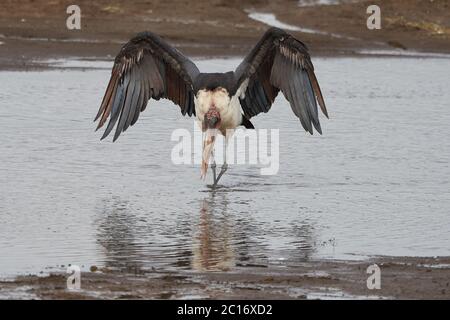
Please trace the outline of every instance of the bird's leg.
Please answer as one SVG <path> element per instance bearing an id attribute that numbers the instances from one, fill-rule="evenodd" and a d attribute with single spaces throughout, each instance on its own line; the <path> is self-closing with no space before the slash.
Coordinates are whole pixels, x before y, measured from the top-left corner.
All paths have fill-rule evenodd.
<path id="1" fill-rule="evenodd" d="M 228 165 L 225 161 L 221 168 L 221 172 L 220 170 L 218 177 L 217 175 L 217 180 L 215 180 L 214 187 L 215 187 L 222 176 L 227 170 L 228 169 Z"/>
<path id="2" fill-rule="evenodd" d="M 218 176 L 217 175 L 217 180 L 215 177 L 214 179 L 214 183 L 213 187 L 215 188 L 217 185 L 217 184 L 224 173 L 227 171 L 228 167 L 226 156 L 227 144 L 227 138 L 225 143 L 224 158 L 224 162 L 222 166 Z M 215 169 L 214 171 L 214 178 L 215 176 Z"/>
<path id="3" fill-rule="evenodd" d="M 214 155 L 214 151 L 213 150 L 211 154 L 212 156 L 212 162 L 210 167 L 211 167 L 213 174 L 214 183 L 213 185 L 215 188 L 216 182 L 216 163 Z"/>

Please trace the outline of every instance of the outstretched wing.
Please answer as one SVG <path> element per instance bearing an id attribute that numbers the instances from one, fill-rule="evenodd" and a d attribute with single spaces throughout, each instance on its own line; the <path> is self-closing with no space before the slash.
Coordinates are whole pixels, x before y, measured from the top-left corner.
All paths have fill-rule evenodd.
<path id="1" fill-rule="evenodd" d="M 97 115 L 94 121 L 100 118 L 97 129 L 101 128 L 109 117 L 109 123 L 102 137 L 103 140 L 112 130 L 117 122 L 116 130 L 113 141 L 117 139 L 121 133 L 138 120 L 139 115 L 146 107 L 147 103 L 150 98 L 156 99 L 165 98 L 169 99 L 179 106 L 183 115 L 187 114 L 190 116 L 195 113 L 193 83 L 199 71 L 194 63 L 168 44 L 158 36 L 148 31 L 137 35 L 124 45 L 115 59 L 110 80 Z"/>
<path id="2" fill-rule="evenodd" d="M 306 45 L 282 30 L 277 28 L 270 28 L 263 36 L 258 43 L 238 67 L 235 72 L 238 89 L 243 85 L 244 94 L 240 98 L 241 106 L 246 117 L 250 118 L 262 112 L 268 112 L 280 89 L 289 102 L 294 113 L 299 119 L 304 129 L 313 135 L 313 127 L 321 134 L 321 130 L 318 113 L 317 100 L 323 113 L 328 117 L 327 110 L 323 98 Z"/>

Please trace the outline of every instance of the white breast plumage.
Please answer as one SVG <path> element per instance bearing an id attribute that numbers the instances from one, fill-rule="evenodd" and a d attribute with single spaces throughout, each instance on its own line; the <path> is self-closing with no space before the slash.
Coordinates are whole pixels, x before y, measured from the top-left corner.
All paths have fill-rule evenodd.
<path id="1" fill-rule="evenodd" d="M 224 132 L 228 129 L 234 129 L 241 124 L 242 118 L 241 108 L 238 95 L 233 96 L 230 100 L 227 90 L 223 88 L 219 88 L 213 91 L 203 89 L 199 91 L 194 99 L 197 119 L 200 123 L 203 122 L 205 115 L 213 104 L 216 107 L 220 114 L 221 120 L 220 131 Z"/>

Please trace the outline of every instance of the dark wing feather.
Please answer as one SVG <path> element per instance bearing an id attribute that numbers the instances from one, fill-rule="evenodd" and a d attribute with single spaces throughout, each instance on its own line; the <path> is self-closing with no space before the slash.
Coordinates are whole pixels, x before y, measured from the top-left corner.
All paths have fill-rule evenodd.
<path id="1" fill-rule="evenodd" d="M 109 117 L 109 123 L 101 139 L 107 137 L 117 123 L 113 141 L 130 126 L 134 125 L 138 119 L 140 112 L 144 111 L 150 98 L 157 100 L 161 98 L 167 98 L 180 106 L 182 114 L 195 115 L 193 84 L 199 72 L 195 64 L 156 35 L 149 32 L 139 34 L 124 45 L 115 60 L 109 83 L 95 120 L 99 120 L 97 129 L 101 128 Z"/>
<path id="2" fill-rule="evenodd" d="M 322 133 L 318 112 L 318 103 L 325 117 L 329 117 L 324 101 L 307 48 L 304 44 L 279 28 L 270 28 L 263 36 L 258 43 L 238 67 L 235 72 L 237 86 L 236 90 L 248 83 L 240 97 L 241 106 L 246 117 L 250 118 L 262 112 L 268 112 L 280 89 L 289 102 L 294 113 L 299 119 L 304 129 L 312 134 L 314 126 L 317 132 Z"/>

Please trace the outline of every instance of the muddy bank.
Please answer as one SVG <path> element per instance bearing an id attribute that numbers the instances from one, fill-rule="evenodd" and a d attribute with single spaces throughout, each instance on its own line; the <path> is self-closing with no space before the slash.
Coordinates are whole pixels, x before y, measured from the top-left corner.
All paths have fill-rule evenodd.
<path id="1" fill-rule="evenodd" d="M 34 276 L 21 276 L 12 281 L 0 281 L 0 298 L 37 299 L 212 299 L 450 299 L 450 258 L 437 258 L 377 257 L 364 261 L 310 261 L 299 265 L 287 267 L 256 267 L 237 269 L 227 272 L 176 272 L 132 270 L 120 273 L 112 270 L 91 268 L 94 272 L 86 272 L 81 274 L 81 291 L 70 291 L 66 289 L 67 274 L 61 272 L 42 277 Z M 367 267 L 375 262 L 381 268 L 381 290 L 368 290 L 366 283 L 368 276 Z"/>
<path id="2" fill-rule="evenodd" d="M 376 1 L 382 11 L 382 30 L 371 31 L 366 28 L 366 8 L 372 1 L 351 1 L 336 5 L 298 6 L 298 1 L 289 0 L 213 1 L 130 1 L 126 3 L 119 1 L 87 1 L 81 0 L 77 2 L 82 11 L 82 29 L 73 31 L 66 29 L 66 8 L 72 2 L 64 0 L 23 0 L 19 1 L 5 0 L 0 3 L 0 69 L 26 68 L 36 64 L 35 60 L 70 56 L 106 58 L 114 57 L 122 44 L 139 31 L 150 30 L 163 36 L 184 52 L 191 55 L 210 56 L 242 55 L 248 51 L 267 28 L 267 24 L 249 18 L 249 12 L 273 13 L 281 22 L 304 28 L 310 31 L 291 31 L 308 44 L 313 54 L 328 55 L 345 55 L 357 53 L 361 49 L 386 49 L 415 50 L 433 52 L 450 52 L 450 4 L 444 0 L 427 1 L 389 0 Z"/>

